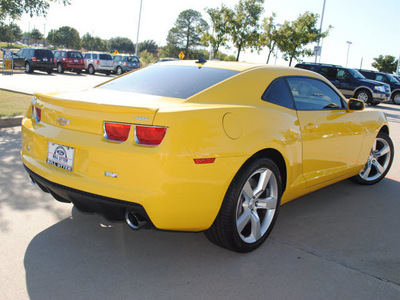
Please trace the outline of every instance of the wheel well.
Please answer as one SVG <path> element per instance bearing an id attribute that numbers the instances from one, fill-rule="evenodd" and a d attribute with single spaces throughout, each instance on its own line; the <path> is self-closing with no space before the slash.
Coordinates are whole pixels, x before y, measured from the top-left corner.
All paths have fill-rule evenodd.
<path id="1" fill-rule="evenodd" d="M 380 132 L 384 132 L 385 134 L 389 135 L 389 129 L 387 125 L 384 125 L 380 130 Z"/>
<path id="2" fill-rule="evenodd" d="M 270 149 L 264 149 L 256 153 L 251 157 L 249 159 L 246 163 L 255 159 L 262 157 L 268 158 L 274 161 L 274 162 L 277 166 L 280 172 L 282 181 L 282 192 L 284 192 L 286 188 L 287 180 L 287 170 L 285 161 L 281 153 L 278 151 L 274 149 L 268 148 Z"/>

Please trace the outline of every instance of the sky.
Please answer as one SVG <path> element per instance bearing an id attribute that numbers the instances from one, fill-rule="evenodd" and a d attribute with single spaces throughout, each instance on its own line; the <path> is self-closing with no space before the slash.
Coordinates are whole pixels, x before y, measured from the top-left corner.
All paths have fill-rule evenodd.
<path id="1" fill-rule="evenodd" d="M 348 67 L 354 68 L 373 69 L 371 65 L 374 58 L 380 55 L 391 55 L 399 58 L 400 52 L 400 37 L 398 23 L 398 15 L 400 11 L 400 0 L 326 0 L 322 28 L 324 32 L 330 24 L 333 27 L 330 31 L 329 36 L 323 40 L 320 62 L 345 66 L 348 54 Z M 97 0 L 71 0 L 71 5 L 65 7 L 59 4 L 51 4 L 47 17 L 32 17 L 25 15 L 17 23 L 23 31 L 35 28 L 46 34 L 52 29 L 57 29 L 62 26 L 71 26 L 78 30 L 81 36 L 88 32 L 93 35 L 106 39 L 118 36 L 130 38 L 136 44 L 140 4 L 140 0 L 115 0 L 111 1 Z M 209 21 L 204 8 L 218 8 L 223 3 L 232 9 L 239 0 L 146 0 L 142 0 L 142 7 L 139 37 L 139 42 L 145 40 L 154 40 L 158 45 L 162 46 L 166 44 L 166 39 L 169 29 L 173 27 L 176 19 L 181 11 L 188 9 L 193 9 L 202 13 L 204 20 Z M 324 0 L 265 0 L 263 17 L 269 17 L 274 11 L 277 15 L 276 24 L 283 24 L 285 20 L 291 21 L 307 11 L 322 15 Z M 241 52 L 240 61 L 244 61 L 262 63 L 266 62 L 268 50 L 259 53 L 246 50 L 245 54 Z M 271 58 L 269 64 L 289 65 L 278 52 L 278 59 Z M 224 53 L 235 55 L 235 47 L 230 49 L 223 49 Z M 305 57 L 304 61 L 314 62 L 315 57 Z M 311 49 L 316 45 L 308 45 Z"/>

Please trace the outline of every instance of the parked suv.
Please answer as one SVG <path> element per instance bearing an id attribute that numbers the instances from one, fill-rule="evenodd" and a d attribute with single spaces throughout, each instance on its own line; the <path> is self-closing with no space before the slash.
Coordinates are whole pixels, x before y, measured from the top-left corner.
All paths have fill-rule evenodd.
<path id="1" fill-rule="evenodd" d="M 137 56 L 127 55 L 113 55 L 114 67 L 114 71 L 112 71 L 118 75 L 120 75 L 128 71 L 130 71 L 141 67 L 141 64 Z"/>
<path id="2" fill-rule="evenodd" d="M 14 56 L 14 67 L 20 67 L 25 68 L 25 73 L 31 73 L 35 70 L 45 71 L 49 74 L 53 73 L 54 64 L 54 57 L 52 51 L 47 49 L 24 48 L 19 50 Z"/>
<path id="3" fill-rule="evenodd" d="M 375 71 L 358 69 L 358 71 L 368 79 L 374 80 L 386 83 L 390 85 L 391 90 L 391 94 L 390 98 L 394 103 L 399 104 L 400 104 L 400 82 L 393 76 L 389 74 L 384 73 Z"/>
<path id="4" fill-rule="evenodd" d="M 64 71 L 68 71 L 75 72 L 79 75 L 85 67 L 85 62 L 83 58 L 82 53 L 77 51 L 59 50 L 55 50 L 57 51 L 53 51 L 54 57 L 54 63 L 58 73 L 63 73 Z"/>
<path id="5" fill-rule="evenodd" d="M 319 73 L 325 77 L 337 88 L 341 91 L 343 95 L 349 98 L 357 98 L 370 105 L 377 105 L 382 102 L 387 102 L 390 98 L 390 86 L 384 83 L 367 79 L 356 70 L 336 65 L 309 63 L 300 63 L 295 66 L 296 67 L 309 70 Z"/>
<path id="6" fill-rule="evenodd" d="M 111 72 L 114 71 L 114 65 L 113 60 L 111 55 L 106 53 L 85 53 L 84 55 L 85 63 L 85 67 L 86 71 L 90 74 L 94 74 L 97 72 L 104 73 L 109 76 Z"/>

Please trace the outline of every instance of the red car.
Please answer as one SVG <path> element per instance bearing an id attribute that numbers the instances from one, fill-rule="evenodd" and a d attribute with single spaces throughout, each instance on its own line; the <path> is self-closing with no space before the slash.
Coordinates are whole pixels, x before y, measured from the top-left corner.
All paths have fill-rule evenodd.
<path id="1" fill-rule="evenodd" d="M 75 72 L 79 75 L 85 67 L 85 64 L 84 59 L 81 52 L 77 51 L 57 50 L 53 51 L 54 55 L 54 62 L 58 73 L 63 73 L 64 71 L 68 71 Z"/>

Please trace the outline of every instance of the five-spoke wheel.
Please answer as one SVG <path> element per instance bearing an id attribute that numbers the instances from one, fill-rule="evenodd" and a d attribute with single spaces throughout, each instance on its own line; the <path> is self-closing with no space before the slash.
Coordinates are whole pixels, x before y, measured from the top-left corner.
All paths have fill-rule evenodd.
<path id="1" fill-rule="evenodd" d="M 354 178 L 356 182 L 367 185 L 375 184 L 384 178 L 389 170 L 393 160 L 394 153 L 394 149 L 393 144 L 390 138 L 386 133 L 380 132 L 376 138 L 372 147 L 370 154 L 366 163 L 364 167 L 360 173 L 356 176 Z"/>
<path id="2" fill-rule="evenodd" d="M 282 186 L 280 172 L 277 166 L 271 159 L 265 158 L 258 158 L 247 163 L 239 170 L 229 187 L 222 204 L 221 209 L 216 219 L 211 227 L 205 233 L 208 239 L 219 246 L 238 252 L 248 252 L 253 250 L 260 246 L 266 239 L 270 233 L 276 220 L 280 204 L 280 199 L 282 191 Z"/>

